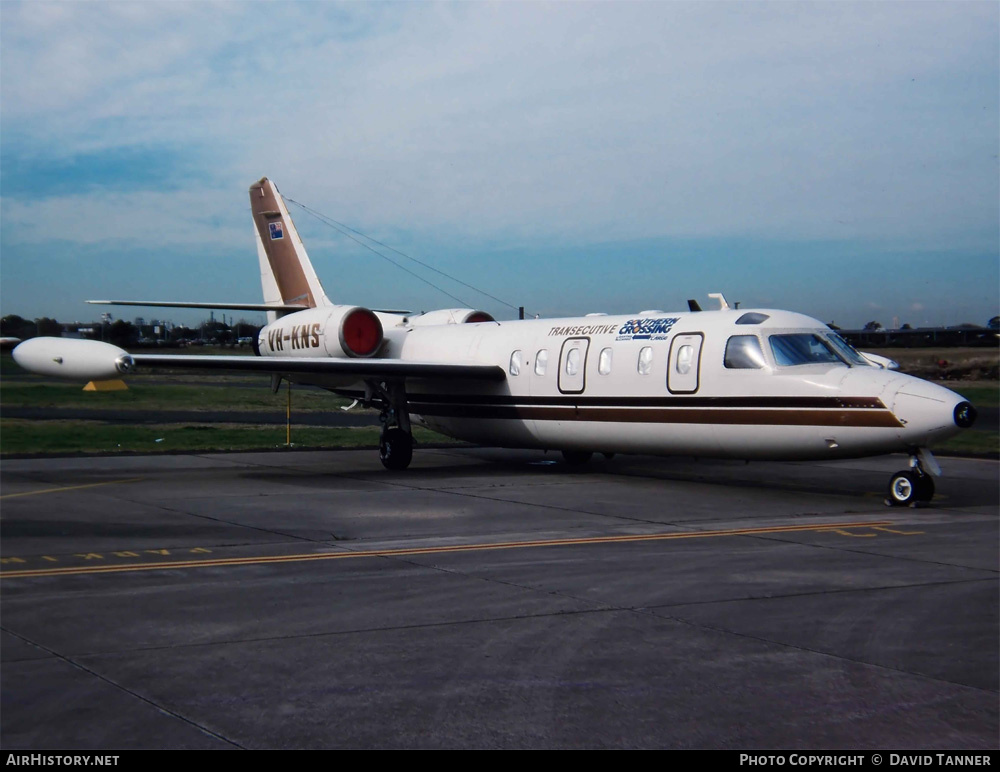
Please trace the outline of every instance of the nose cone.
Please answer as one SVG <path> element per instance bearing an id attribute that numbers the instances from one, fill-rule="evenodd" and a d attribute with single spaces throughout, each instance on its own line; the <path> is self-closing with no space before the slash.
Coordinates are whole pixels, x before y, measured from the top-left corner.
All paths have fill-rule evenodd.
<path id="1" fill-rule="evenodd" d="M 974 406 L 966 400 L 955 406 L 954 415 L 955 424 L 962 429 L 969 428 L 974 424 L 978 414 Z"/>
<path id="2" fill-rule="evenodd" d="M 948 438 L 973 425 L 976 417 L 976 410 L 964 397 L 943 387 L 918 379 L 908 377 L 897 389 L 892 399 L 892 411 L 904 426 L 903 437 L 913 445 L 921 447 Z"/>

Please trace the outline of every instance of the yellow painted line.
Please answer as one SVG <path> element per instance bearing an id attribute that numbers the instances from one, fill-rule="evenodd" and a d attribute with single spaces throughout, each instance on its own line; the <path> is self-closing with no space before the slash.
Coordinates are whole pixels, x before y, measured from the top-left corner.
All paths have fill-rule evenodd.
<path id="1" fill-rule="evenodd" d="M 892 525 L 890 521 L 870 523 L 866 522 L 820 524 L 720 530 L 595 537 L 512 542 L 485 543 L 432 547 L 422 547 L 364 551 L 227 558 L 162 562 L 147 564 L 97 565 L 46 569 L 31 569 L 0 572 L 0 578 L 37 577 L 76 574 L 110 573 L 172 569 L 259 565 L 273 563 L 285 563 L 356 558 L 393 557 L 536 547 L 571 546 L 733 536 L 811 531 L 850 528 L 867 528 Z"/>
<path id="2" fill-rule="evenodd" d="M 0 495 L 0 499 L 6 499 L 10 498 L 53 493 L 118 484 L 136 482 L 145 479 L 144 477 L 136 477 L 127 479 L 80 485 L 46 489 L 10 494 Z"/>

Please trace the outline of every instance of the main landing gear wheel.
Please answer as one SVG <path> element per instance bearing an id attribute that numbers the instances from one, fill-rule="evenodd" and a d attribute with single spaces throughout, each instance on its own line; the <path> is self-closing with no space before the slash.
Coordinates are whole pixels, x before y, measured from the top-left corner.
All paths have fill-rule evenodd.
<path id="1" fill-rule="evenodd" d="M 398 427 L 385 428 L 380 437 L 379 450 L 380 460 L 384 467 L 390 470 L 401 470 L 406 469 L 412 460 L 413 442 L 412 435 Z"/>
<path id="2" fill-rule="evenodd" d="M 935 490 L 933 479 L 928 475 L 916 469 L 912 469 L 895 473 L 890 481 L 886 503 L 891 506 L 913 506 L 919 503 L 929 502 L 933 497 Z"/>

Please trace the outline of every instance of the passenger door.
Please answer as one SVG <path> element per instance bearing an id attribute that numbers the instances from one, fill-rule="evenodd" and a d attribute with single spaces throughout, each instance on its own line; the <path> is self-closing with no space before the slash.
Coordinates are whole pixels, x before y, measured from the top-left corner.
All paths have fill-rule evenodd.
<path id="1" fill-rule="evenodd" d="M 669 359 L 667 383 L 668 390 L 672 393 L 688 394 L 697 392 L 699 385 L 700 357 L 704 336 L 700 333 L 676 335 L 672 340 Z"/>
<path id="2" fill-rule="evenodd" d="M 589 347 L 589 338 L 569 338 L 563 343 L 560 354 L 558 381 L 559 392 L 567 394 L 578 394 L 584 392 L 587 354 Z"/>

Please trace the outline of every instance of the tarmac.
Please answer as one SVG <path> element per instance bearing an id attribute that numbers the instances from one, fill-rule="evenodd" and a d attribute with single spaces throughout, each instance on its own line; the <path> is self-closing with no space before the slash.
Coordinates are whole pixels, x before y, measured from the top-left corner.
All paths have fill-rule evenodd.
<path id="1" fill-rule="evenodd" d="M 937 498 L 926 508 L 887 508 L 882 501 L 890 473 L 907 465 L 903 456 L 841 462 L 760 463 L 617 456 L 575 472 L 552 454 L 470 448 L 422 449 L 407 472 L 385 472 L 373 451 L 279 452 L 5 460 L 0 471 L 0 744 L 4 749 L 257 748 L 711 748 L 744 749 L 997 749 L 1000 733 L 999 463 L 992 460 L 942 458 Z"/>

